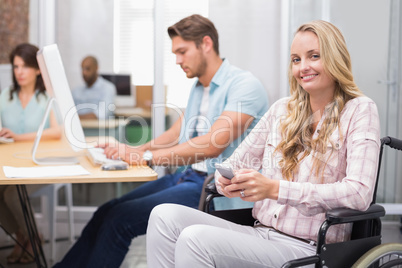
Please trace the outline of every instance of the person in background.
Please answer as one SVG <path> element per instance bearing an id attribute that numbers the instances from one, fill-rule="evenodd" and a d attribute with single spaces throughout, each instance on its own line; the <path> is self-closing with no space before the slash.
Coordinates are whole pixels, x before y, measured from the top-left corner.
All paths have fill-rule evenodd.
<path id="1" fill-rule="evenodd" d="M 156 207 L 151 213 L 147 231 L 147 263 L 149 267 L 280 267 L 289 260 L 315 255 L 317 234 L 328 210 L 336 208 L 347 208 L 365 211 L 369 206 L 373 197 L 380 144 L 380 125 L 376 104 L 359 90 L 353 79 L 350 56 L 341 32 L 333 25 L 324 21 L 315 21 L 299 26 L 291 45 L 289 70 L 290 96 L 274 103 L 269 110 L 228 160 L 223 164 L 231 166 L 236 175 L 230 180 L 216 173 L 216 184 L 219 192 L 228 197 L 240 197 L 246 201 L 255 202 L 252 215 L 256 220 L 255 226 L 242 226 L 187 207 L 173 204 L 164 204 Z M 332 226 L 327 233 L 327 243 L 344 241 L 350 238 L 351 224 Z"/>
<path id="2" fill-rule="evenodd" d="M 10 56 L 13 71 L 12 76 L 13 86 L 2 91 L 0 95 L 0 111 L 2 126 L 0 133 L 0 137 L 11 138 L 15 141 L 21 141 L 34 140 L 39 126 L 43 118 L 47 106 L 48 98 L 36 57 L 37 47 L 30 44 L 25 43 L 17 46 L 12 52 Z M 42 134 L 42 139 L 57 139 L 61 137 L 61 130 L 57 122 L 55 115 L 52 111 L 49 118 L 45 125 L 45 129 Z"/>
<path id="3" fill-rule="evenodd" d="M 82 68 L 82 75 L 85 82 L 85 85 L 77 87 L 72 91 L 72 95 L 77 108 L 78 115 L 82 119 L 107 119 L 113 115 L 114 107 L 114 100 L 116 96 L 116 88 L 114 84 L 98 75 L 98 60 L 93 56 L 88 56 L 83 59 L 81 66 Z"/>
<path id="4" fill-rule="evenodd" d="M 13 85 L 9 88 L 2 91 L 0 95 L 0 108 L 1 120 L 3 128 L 0 131 L 0 136 L 14 139 L 15 142 L 34 140 L 36 136 L 37 131 L 45 113 L 49 97 L 48 97 L 40 71 L 36 57 L 38 48 L 31 44 L 24 43 L 17 46 L 10 54 L 10 61 L 13 69 L 12 76 Z M 13 185 L 2 185 L 0 188 L 0 224 L 4 226 L 7 231 L 16 235 L 16 240 L 27 250 L 25 251 L 17 243 L 11 253 L 7 258 L 7 263 L 29 263 L 33 261 L 31 244 L 28 238 L 28 234 L 16 187 Z M 55 115 L 52 111 L 45 125 L 45 128 L 42 134 L 42 139 L 57 139 L 61 138 L 61 129 L 58 124 Z M 28 194 L 43 186 L 41 185 L 29 185 L 27 188 Z"/>
<path id="5" fill-rule="evenodd" d="M 168 175 L 154 181 L 145 183 L 122 197 L 108 202 L 100 207 L 86 226 L 77 242 L 56 267 L 120 267 L 133 238 L 139 235 L 145 234 L 150 212 L 156 205 L 164 203 L 175 203 L 184 205 L 194 209 L 198 207 L 204 181 L 207 176 L 215 171 L 214 162 L 220 162 L 227 158 L 255 125 L 268 108 L 268 100 L 267 93 L 260 81 L 249 72 L 241 70 L 231 65 L 227 59 L 222 59 L 219 55 L 218 33 L 213 23 L 208 19 L 199 15 L 193 15 L 185 18 L 168 28 L 168 33 L 172 41 L 172 51 L 176 56 L 176 61 L 189 78 L 197 78 L 192 88 L 185 113 L 174 123 L 172 127 L 158 137 L 140 147 L 132 147 L 125 144 L 105 146 L 105 153 L 110 158 L 118 157 L 134 165 L 166 165 L 173 166 L 192 165 L 187 170 Z"/>

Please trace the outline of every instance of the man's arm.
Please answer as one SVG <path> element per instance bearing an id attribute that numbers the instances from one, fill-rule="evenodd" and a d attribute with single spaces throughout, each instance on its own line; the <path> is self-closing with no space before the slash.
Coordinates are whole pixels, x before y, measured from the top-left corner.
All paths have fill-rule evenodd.
<path id="1" fill-rule="evenodd" d="M 180 123 L 177 127 L 178 122 L 176 122 L 172 132 L 176 138 L 175 145 L 165 148 L 156 149 L 155 143 L 162 144 L 163 141 L 172 141 L 169 135 L 169 130 L 163 134 L 159 140 L 157 139 L 150 142 L 141 147 L 133 147 L 125 146 L 124 152 L 119 148 L 118 156 L 131 164 L 145 164 L 142 159 L 143 151 L 151 149 L 153 155 L 152 164 L 157 165 L 188 165 L 205 159 L 219 156 L 231 142 L 238 138 L 248 127 L 254 119 L 251 115 L 230 111 L 224 111 L 214 123 L 208 133 L 204 135 L 195 137 L 184 143 L 177 144 L 178 138 L 180 131 Z M 115 150 L 114 152 L 106 153 L 108 157 L 117 157 Z"/>
<path id="2" fill-rule="evenodd" d="M 254 119 L 252 116 L 242 113 L 230 111 L 224 111 L 214 123 L 208 133 L 204 135 L 195 137 L 186 142 L 170 148 L 153 151 L 153 164 L 187 165 L 201 161 L 207 158 L 213 158 L 218 156 L 236 139 L 247 129 Z"/>
<path id="3" fill-rule="evenodd" d="M 168 130 L 163 133 L 158 137 L 138 147 L 138 149 L 143 150 L 141 151 L 151 150 L 155 150 L 163 148 L 169 148 L 174 146 L 178 144 L 181 128 L 183 118 L 183 114 Z"/>
<path id="4" fill-rule="evenodd" d="M 99 144 L 100 147 L 104 147 L 105 149 L 104 154 L 109 158 L 116 159 L 114 158 L 120 157 L 121 159 L 125 159 L 126 155 L 140 153 L 140 158 L 146 150 L 154 150 L 162 148 L 169 148 L 174 146 L 178 144 L 180 134 L 183 115 L 167 130 L 158 137 L 142 145 L 138 146 L 131 146 L 124 144 L 120 143 L 116 144 Z"/>

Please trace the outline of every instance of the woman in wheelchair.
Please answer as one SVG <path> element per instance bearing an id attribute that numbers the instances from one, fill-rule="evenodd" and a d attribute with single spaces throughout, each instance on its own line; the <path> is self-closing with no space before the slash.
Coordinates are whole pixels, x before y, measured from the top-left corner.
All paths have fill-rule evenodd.
<path id="1" fill-rule="evenodd" d="M 216 173 L 215 180 L 218 191 L 227 197 L 240 197 L 246 201 L 254 202 L 253 216 L 256 220 L 254 227 L 236 224 L 190 208 L 171 204 L 158 205 L 151 214 L 147 232 L 147 258 L 149 267 L 279 267 L 287 261 L 313 255 L 316 251 L 315 241 L 321 224 L 325 219 L 325 211 L 336 208 L 367 209 L 371 201 L 375 183 L 380 143 L 380 131 L 378 111 L 375 103 L 361 92 L 354 82 L 350 57 L 342 33 L 333 25 L 324 21 L 314 21 L 298 27 L 291 48 L 289 71 L 290 96 L 279 100 L 273 105 L 243 142 L 225 163 L 235 171 L 235 176 L 230 180 Z M 350 223 L 330 227 L 327 233 L 327 242 L 337 242 L 349 239 L 351 228 Z"/>

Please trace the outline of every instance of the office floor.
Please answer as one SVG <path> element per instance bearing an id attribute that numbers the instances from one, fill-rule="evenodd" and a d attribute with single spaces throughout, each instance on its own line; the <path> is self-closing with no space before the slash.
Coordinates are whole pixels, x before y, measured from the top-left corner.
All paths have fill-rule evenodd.
<path id="1" fill-rule="evenodd" d="M 133 242 L 132 246 L 134 249 L 135 254 L 129 256 L 130 260 L 130 264 L 122 266 L 121 268 L 147 268 L 146 260 L 146 256 L 145 245 L 146 239 L 145 235 L 139 237 Z M 400 225 L 399 222 L 383 222 L 383 243 L 396 242 L 402 243 L 402 235 L 399 229 Z M 11 247 L 5 248 L 3 247 L 0 251 L 0 266 L 15 268 L 32 268 L 37 266 L 35 264 L 23 265 L 15 264 L 11 265 L 7 265 L 5 261 L 7 255 L 12 251 Z M 57 261 L 61 259 L 71 246 L 71 243 L 66 239 L 59 239 L 56 246 L 57 254 Z M 62 223 L 58 225 L 58 231 L 61 235 L 67 237 L 67 224 Z M 44 243 L 44 251 L 46 256 L 50 256 L 50 248 L 49 243 Z M 83 223 L 75 224 L 76 233 L 80 232 L 84 225 Z M 50 267 L 53 265 L 49 259 L 48 262 L 48 266 Z M 3 235 L 2 240 L 7 239 Z"/>
<path id="2" fill-rule="evenodd" d="M 120 184 L 112 183 L 90 184 L 73 184 L 74 223 L 75 237 L 79 236 L 86 223 L 91 217 L 96 207 L 111 199 L 121 195 L 142 184 L 143 183 L 133 183 L 129 182 Z M 71 246 L 67 238 L 69 234 L 68 231 L 67 216 L 65 202 L 64 191 L 59 191 L 59 206 L 57 209 L 57 229 L 56 262 L 61 260 Z M 43 234 L 46 240 L 48 238 L 48 220 L 46 214 L 40 214 L 46 206 L 46 199 L 34 198 L 30 201 L 35 212 L 35 216 L 39 232 Z M 13 242 L 0 228 L 0 268 L 5 267 L 19 268 L 20 267 L 28 268 L 37 266 L 35 264 L 23 265 L 15 264 L 7 265 L 6 261 L 6 257 L 11 253 Z M 145 236 L 138 238 L 133 244 L 135 256 L 130 256 L 130 266 L 122 266 L 122 268 L 146 268 L 145 241 Z M 50 245 L 47 241 L 43 246 L 45 256 L 49 258 L 50 254 Z M 52 267 L 54 263 L 49 259 L 47 259 L 48 267 Z"/>
<path id="3" fill-rule="evenodd" d="M 68 225 L 65 223 L 59 223 L 57 226 L 58 239 L 56 245 L 56 262 L 53 262 L 49 259 L 50 253 L 50 244 L 47 242 L 44 243 L 43 248 L 47 261 L 48 267 L 52 267 L 55 263 L 61 260 L 71 246 L 71 242 L 67 239 L 68 235 Z M 146 249 L 145 247 L 146 239 L 145 235 L 143 235 L 134 240 L 131 246 L 131 252 L 135 253 L 128 256 L 125 258 L 129 258 L 130 262 L 125 261 L 123 266 L 120 268 L 147 268 L 146 259 Z M 36 264 L 12 264 L 10 265 L 6 263 L 6 257 L 10 254 L 12 250 L 12 246 L 4 246 L 0 248 L 0 267 L 21 268 L 32 268 L 36 267 Z M 12 245 L 12 242 L 3 232 L 0 236 L 0 244 L 5 245 Z M 75 224 L 75 228 L 76 238 L 78 236 L 85 224 L 86 223 L 80 223 Z"/>

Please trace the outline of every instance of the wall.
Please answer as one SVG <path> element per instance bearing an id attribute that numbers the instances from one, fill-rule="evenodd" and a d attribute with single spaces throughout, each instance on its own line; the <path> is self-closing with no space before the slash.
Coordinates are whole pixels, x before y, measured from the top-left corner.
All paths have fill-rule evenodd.
<path id="1" fill-rule="evenodd" d="M 35 45 L 39 46 L 38 41 L 38 9 L 39 5 L 38 0 L 30 0 L 29 3 L 29 42 Z M 0 91 L 5 88 L 9 87 L 12 83 L 12 72 L 11 65 L 7 62 L 4 64 L 0 64 Z M 11 52 L 12 47 L 4 47 L 6 48 L 1 47 L 1 49 L 9 51 L 7 53 Z M 13 2 L 12 3 L 17 6 L 18 2 Z"/>
<path id="2" fill-rule="evenodd" d="M 48 18 L 48 8 L 54 8 L 53 0 L 30 0 L 30 42 L 41 47 L 55 42 L 58 44 L 69 83 L 72 89 L 80 84 L 84 83 L 81 76 L 81 62 L 84 57 L 89 54 L 96 56 L 99 61 L 99 72 L 113 72 L 113 1 L 106 0 L 92 1 L 81 1 L 77 0 L 63 1 L 57 1 L 55 5 L 56 10 L 55 14 L 56 26 L 48 28 L 49 24 L 53 24 L 54 18 Z M 9 86 L 11 82 L 11 68 L 10 64 L 0 65 L 0 89 Z M 54 38 L 53 33 L 43 33 L 44 30 L 49 31 L 56 30 L 56 37 Z"/>
<path id="3" fill-rule="evenodd" d="M 57 25 L 56 38 L 63 61 L 68 80 L 72 89 L 77 86 L 84 83 L 81 74 L 81 62 L 84 57 L 90 54 L 98 58 L 99 64 L 99 72 L 111 73 L 113 69 L 113 5 L 114 1 L 106 0 L 90 1 L 71 0 L 67 1 L 57 1 L 56 12 L 56 20 Z"/>
<path id="4" fill-rule="evenodd" d="M 353 1 L 343 0 L 331 1 L 331 21 L 340 27 L 345 36 L 352 59 L 353 70 L 356 83 L 364 93 L 375 101 L 379 111 L 381 127 L 381 137 L 388 135 L 402 139 L 402 134 L 400 130 L 402 124 L 401 94 L 400 82 L 402 75 L 400 61 L 402 53 L 401 36 L 400 31 L 402 24 L 400 17 L 402 10 L 401 3 L 394 0 L 357 0 Z M 396 201 L 402 203 L 402 185 L 401 154 L 393 150 L 385 149 L 378 191 L 378 201 L 391 203 Z M 397 12 L 395 23 L 396 31 L 390 30 L 391 22 L 391 12 Z M 390 77 L 391 72 L 399 76 L 399 82 L 397 77 Z M 388 85 L 395 81 L 396 85 Z M 355 19 L 358 11 L 359 18 Z"/>
<path id="5" fill-rule="evenodd" d="M 11 65 L 12 64 L 1 64 L 0 67 L 0 91 L 10 86 L 11 86 L 12 82 Z"/>
<path id="6" fill-rule="evenodd" d="M 247 1 L 225 0 L 218 1 L 210 1 L 210 10 L 209 17 L 214 23 L 217 28 L 220 39 L 220 48 L 221 56 L 226 58 L 233 64 L 243 69 L 251 71 L 256 77 L 260 79 L 267 91 L 271 102 L 272 103 L 280 97 L 287 94 L 287 85 L 282 86 L 280 81 L 286 76 L 286 66 L 281 66 L 280 58 L 282 46 L 281 45 L 281 1 L 251 0 Z"/>
<path id="7" fill-rule="evenodd" d="M 222 0 L 218 1 L 210 1 L 210 17 L 218 29 L 220 36 L 221 55 L 228 58 L 231 63 L 244 69 L 252 71 L 262 82 L 268 91 L 271 102 L 279 98 L 280 94 L 280 82 L 277 78 L 281 76 L 286 76 L 286 72 L 279 72 L 284 68 L 278 68 L 280 43 L 271 41 L 280 39 L 280 1 L 266 1 L 262 0 L 240 1 Z M 90 53 L 95 55 L 100 60 L 100 72 L 113 72 L 113 1 L 86 1 L 72 0 L 70 1 L 57 1 L 56 21 L 57 25 L 56 39 L 65 65 L 67 77 L 71 88 L 83 83 L 80 70 L 80 64 L 83 57 Z M 287 86 L 284 90 L 286 95 Z"/>
<path id="8" fill-rule="evenodd" d="M 385 134 L 386 111 L 387 101 L 385 92 L 387 89 L 386 85 L 378 83 L 381 80 L 387 80 L 388 49 L 389 43 L 389 21 L 390 1 L 364 0 L 352 1 L 342 0 L 331 1 L 331 21 L 340 28 L 345 37 L 352 60 L 353 71 L 356 83 L 365 94 L 376 101 L 380 113 L 383 135 Z M 364 12 L 359 12 L 359 19 L 356 19 L 356 13 L 364 7 Z"/>

